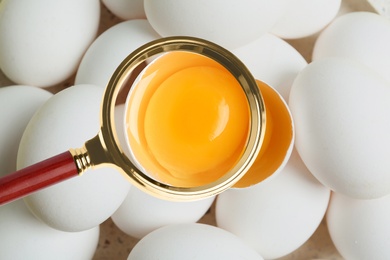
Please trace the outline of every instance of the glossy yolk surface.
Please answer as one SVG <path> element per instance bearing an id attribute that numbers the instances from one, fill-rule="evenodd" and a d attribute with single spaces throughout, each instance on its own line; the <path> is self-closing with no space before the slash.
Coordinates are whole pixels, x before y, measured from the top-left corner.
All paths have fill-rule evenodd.
<path id="1" fill-rule="evenodd" d="M 266 126 L 264 138 L 260 151 L 254 163 L 248 171 L 233 187 L 244 188 L 256 184 L 266 179 L 275 173 L 283 163 L 289 150 L 292 146 L 293 142 L 293 125 L 292 118 L 288 109 L 281 97 L 276 91 L 266 84 L 260 81 L 257 81 L 258 86 L 262 94 L 266 110 Z"/>
<path id="2" fill-rule="evenodd" d="M 244 93 L 241 87 L 234 77 L 223 67 L 211 59 L 195 54 L 183 52 L 173 52 L 160 57 L 147 68 L 136 85 L 128 103 L 127 119 L 128 125 L 128 138 L 134 156 L 140 165 L 155 178 L 162 182 L 177 186 L 190 187 L 207 184 L 221 177 L 236 164 L 244 150 L 248 136 L 249 124 L 249 107 Z"/>

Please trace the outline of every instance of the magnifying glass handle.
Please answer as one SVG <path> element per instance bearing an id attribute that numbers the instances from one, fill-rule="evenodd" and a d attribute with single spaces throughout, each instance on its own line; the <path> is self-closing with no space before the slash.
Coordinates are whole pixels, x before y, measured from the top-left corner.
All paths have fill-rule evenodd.
<path id="1" fill-rule="evenodd" d="M 79 175 L 78 169 L 74 159 L 69 150 L 60 154 L 10 174 L 0 178 L 0 205 L 7 203 L 54 184 Z"/>

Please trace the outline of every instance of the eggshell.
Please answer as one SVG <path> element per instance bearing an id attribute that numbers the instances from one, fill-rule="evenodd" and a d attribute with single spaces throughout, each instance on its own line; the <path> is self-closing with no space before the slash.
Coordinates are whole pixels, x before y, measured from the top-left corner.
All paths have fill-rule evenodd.
<path id="1" fill-rule="evenodd" d="M 143 237 L 152 231 L 163 226 L 174 224 L 197 222 L 208 210 L 214 200 L 214 196 L 209 198 L 197 201 L 187 202 L 176 202 L 159 199 L 139 190 L 133 186 L 130 190 L 125 200 L 116 212 L 112 215 L 112 219 L 116 226 L 124 232 L 132 237 L 141 238 Z"/>
<path id="2" fill-rule="evenodd" d="M 287 10 L 281 18 L 276 23 L 270 32 L 282 38 L 288 39 L 292 39 L 306 37 L 316 33 L 326 27 L 337 15 L 341 5 L 341 0 L 294 0 L 289 3 Z"/>
<path id="3" fill-rule="evenodd" d="M 341 255 L 346 259 L 390 259 L 390 227 L 389 223 L 390 215 L 390 194 L 381 198 L 369 200 L 360 200 L 347 197 L 341 194 L 333 193 L 327 214 L 327 222 L 329 233 L 334 244 Z"/>
<path id="4" fill-rule="evenodd" d="M 390 81 L 390 21 L 384 17 L 374 13 L 366 12 L 352 12 L 341 16 L 334 20 L 319 36 L 315 44 L 313 52 L 313 60 L 316 60 L 331 57 L 347 58 L 362 63 L 378 73 L 387 80 Z"/>
<path id="5" fill-rule="evenodd" d="M 45 90 L 30 86 L 18 86 L 9 86 L 0 88 L 0 102 L 1 106 L 0 113 L 0 120 L 1 124 L 0 129 L 0 176 L 16 171 L 16 160 L 19 143 L 26 126 L 36 110 L 47 100 L 53 95 Z"/>
<path id="6" fill-rule="evenodd" d="M 142 0 L 102 0 L 102 1 L 107 8 L 108 9 L 114 14 L 118 17 L 124 20 L 137 19 L 146 18 L 145 12 L 144 9 L 144 1 Z"/>
<path id="7" fill-rule="evenodd" d="M 234 234 L 244 241 L 266 259 L 275 259 L 286 255 L 297 249 L 310 238 L 319 225 L 326 211 L 330 195 L 330 191 L 318 182 L 305 167 L 298 154 L 294 151 L 287 165 L 278 176 L 266 182 L 245 189 L 231 189 L 219 195 L 216 204 L 216 216 L 217 226 Z"/>
<path id="8" fill-rule="evenodd" d="M 87 0 L 83 1 L 73 0 L 59 0 L 54 2 L 50 0 L 38 0 L 33 2 L 24 0 L 7 0 L 2 2 L 2 9 L 0 15 L 0 67 L 6 76 L 18 84 L 22 84 L 45 87 L 59 83 L 66 79 L 74 73 L 85 51 L 96 35 L 100 17 L 100 0 Z"/>
<path id="9" fill-rule="evenodd" d="M 12 260 L 23 259 L 72 259 L 77 260 L 92 259 L 98 243 L 99 235 L 99 228 L 98 226 L 88 230 L 80 232 L 65 232 L 56 230 L 49 227 L 34 217 L 24 204 L 22 199 L 0 207 L 0 259 L 14 259 Z"/>
<path id="10" fill-rule="evenodd" d="M 96 135 L 100 127 L 99 117 L 103 88 L 91 85 L 77 85 L 66 89 L 56 94 L 44 104 L 32 118 L 23 135 L 20 145 L 17 162 L 18 168 L 22 168 L 65 151 L 71 148 L 79 148 L 88 140 Z M 78 231 L 90 229 L 100 224 L 114 213 L 127 195 L 130 185 L 118 171 L 112 168 L 107 167 L 89 170 L 80 177 L 76 177 L 40 191 L 29 196 L 25 200 L 32 212 L 40 219 L 53 228 L 65 231 Z"/>
<path id="11" fill-rule="evenodd" d="M 380 197 L 390 193 L 390 161 L 388 155 L 388 147 L 390 147 L 390 119 L 389 115 L 390 107 L 390 84 L 363 65 L 350 60 L 333 58 L 318 60 L 307 66 L 298 76 L 294 82 L 291 91 L 289 104 L 295 122 L 296 134 L 296 147 L 307 167 L 318 180 L 334 191 L 356 198 L 366 199 Z"/>
<path id="12" fill-rule="evenodd" d="M 209 260 L 213 259 L 236 260 L 236 259 L 259 260 L 263 259 L 260 255 L 238 238 L 230 233 L 213 226 L 202 224 L 180 224 L 163 227 L 154 231 L 143 238 L 131 251 L 127 259 L 130 260 L 147 259 L 172 260 L 187 259 L 191 260 L 196 259 Z"/>
<path id="13" fill-rule="evenodd" d="M 157 0 L 144 0 L 144 7 L 147 18 L 155 30 L 163 37 L 169 36 L 182 35 L 198 37 L 214 42 L 228 48 L 235 48 L 249 43 L 270 30 L 275 23 L 284 12 L 288 1 L 284 0 L 276 0 L 272 1 L 262 0 L 232 0 L 228 3 L 223 0 L 208 1 L 208 0 L 187 1 L 167 0 L 163 1 Z"/>
<path id="14" fill-rule="evenodd" d="M 76 84 L 93 84 L 98 86 L 105 87 L 114 72 L 119 65 L 129 54 L 142 45 L 148 42 L 156 39 L 160 37 L 152 28 L 149 24 L 147 20 L 132 20 L 130 21 L 122 22 L 110 28 L 97 38 L 88 49 L 83 58 L 78 69 L 75 80 Z"/>
<path id="15" fill-rule="evenodd" d="M 239 48 L 233 49 L 232 51 L 248 68 L 256 79 L 258 79 L 268 84 L 278 91 L 286 101 L 288 99 L 290 89 L 293 81 L 298 73 L 307 65 L 306 61 L 298 51 L 288 43 L 281 39 L 271 34 L 267 33 L 254 41 Z"/>

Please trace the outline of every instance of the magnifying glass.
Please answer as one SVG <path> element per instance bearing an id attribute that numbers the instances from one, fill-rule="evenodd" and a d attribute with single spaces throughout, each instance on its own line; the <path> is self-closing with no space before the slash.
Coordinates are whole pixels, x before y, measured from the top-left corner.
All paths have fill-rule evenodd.
<path id="1" fill-rule="evenodd" d="M 252 165 L 258 155 L 264 138 L 265 126 L 265 109 L 263 99 L 255 80 L 243 63 L 230 52 L 218 45 L 202 39 L 190 37 L 168 37 L 147 43 L 130 54 L 118 67 L 111 78 L 104 92 L 100 114 L 100 129 L 95 137 L 85 142 L 83 147 L 70 150 L 0 178 L 0 205 L 25 196 L 38 190 L 83 173 L 90 168 L 101 167 L 113 167 L 120 171 L 134 185 L 146 192 L 159 198 L 178 201 L 196 200 L 216 195 L 231 187 L 240 180 Z M 118 119 L 118 105 L 123 105 L 122 96 L 126 96 L 125 109 L 125 118 Z M 129 88 L 130 76 L 146 63 L 148 63 Z M 122 131 L 116 127 L 124 125 Z"/>

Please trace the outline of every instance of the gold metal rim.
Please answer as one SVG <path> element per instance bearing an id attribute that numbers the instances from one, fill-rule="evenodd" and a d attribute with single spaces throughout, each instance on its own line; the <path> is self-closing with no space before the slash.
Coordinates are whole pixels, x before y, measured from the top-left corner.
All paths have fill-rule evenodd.
<path id="1" fill-rule="evenodd" d="M 118 67 L 111 78 L 108 84 L 104 94 L 101 110 L 101 127 L 99 135 L 98 135 L 103 148 L 109 154 L 107 163 L 112 164 L 120 168 L 133 184 L 142 190 L 159 198 L 180 201 L 196 200 L 216 195 L 231 187 L 235 183 L 245 174 L 256 158 L 261 146 L 265 130 L 265 109 L 262 97 L 256 82 L 252 75 L 243 63 L 235 56 L 230 52 L 220 46 L 208 41 L 202 39 L 190 37 L 169 37 L 150 42 L 142 46 L 130 54 Z M 250 128 L 248 141 L 243 155 L 235 167 L 222 177 L 216 181 L 206 185 L 195 187 L 177 187 L 158 182 L 147 175 L 137 168 L 124 153 L 119 143 L 115 127 L 115 120 L 114 116 L 115 104 L 119 91 L 132 71 L 141 63 L 156 55 L 173 51 L 186 51 L 200 54 L 214 60 L 222 65 L 237 79 L 245 93 L 250 109 Z"/>

